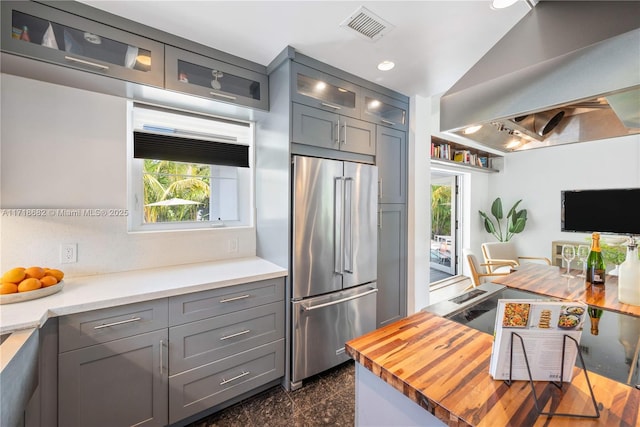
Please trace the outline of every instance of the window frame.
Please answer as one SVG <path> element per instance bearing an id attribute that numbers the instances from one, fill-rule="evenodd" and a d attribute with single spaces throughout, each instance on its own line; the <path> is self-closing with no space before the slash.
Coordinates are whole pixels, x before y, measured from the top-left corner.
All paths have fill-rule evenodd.
<path id="1" fill-rule="evenodd" d="M 195 231 L 238 228 L 255 228 L 255 122 L 228 118 L 152 105 L 148 105 L 139 102 L 129 101 L 127 107 L 127 203 L 129 210 L 126 230 L 130 233 L 138 233 L 184 231 Z M 144 185 L 143 181 L 144 167 L 144 158 L 134 158 L 134 109 L 146 107 L 180 115 L 190 115 L 200 118 L 242 124 L 248 126 L 248 156 L 249 164 L 248 168 L 237 167 L 237 195 L 236 199 L 238 216 L 238 220 L 223 220 L 211 219 L 207 221 L 192 221 L 149 223 L 144 223 Z M 214 194 L 210 193 L 209 197 L 210 201 L 210 216 L 213 212 L 212 205 Z M 214 179 L 211 167 L 210 176 L 212 188 Z M 210 167 L 217 166 L 209 164 Z"/>

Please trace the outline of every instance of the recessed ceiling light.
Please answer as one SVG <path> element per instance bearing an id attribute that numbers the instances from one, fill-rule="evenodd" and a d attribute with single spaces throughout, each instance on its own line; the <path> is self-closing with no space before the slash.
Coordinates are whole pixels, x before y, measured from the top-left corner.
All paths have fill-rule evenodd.
<path id="1" fill-rule="evenodd" d="M 475 133 L 482 128 L 482 125 L 474 125 L 476 126 L 471 126 L 467 128 L 462 132 L 467 135 Z"/>
<path id="2" fill-rule="evenodd" d="M 392 69 L 395 67 L 395 63 L 391 61 L 385 60 L 378 64 L 377 68 L 382 71 L 387 71 Z"/>
<path id="3" fill-rule="evenodd" d="M 516 3 L 519 0 L 492 0 L 491 7 L 495 9 L 500 9 L 508 7 Z"/>
<path id="4" fill-rule="evenodd" d="M 514 149 L 520 146 L 521 145 L 521 141 L 518 139 L 513 139 L 508 143 L 506 144 L 505 148 L 510 149 Z"/>

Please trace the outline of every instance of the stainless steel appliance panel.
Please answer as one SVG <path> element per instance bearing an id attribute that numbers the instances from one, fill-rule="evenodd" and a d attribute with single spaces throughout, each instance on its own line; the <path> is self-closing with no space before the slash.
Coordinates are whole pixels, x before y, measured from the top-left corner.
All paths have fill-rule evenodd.
<path id="1" fill-rule="evenodd" d="M 296 299 L 336 291 L 342 289 L 342 277 L 339 273 L 340 253 L 342 228 L 341 219 L 343 181 L 339 179 L 343 174 L 343 163 L 339 161 L 295 156 L 293 166 L 293 186 L 292 279 L 293 283 L 292 296 Z"/>
<path id="2" fill-rule="evenodd" d="M 344 169 L 344 237 L 344 251 L 343 288 L 354 286 L 375 281 L 377 276 L 377 195 L 378 172 L 377 168 L 366 164 L 344 162 Z"/>
<path id="3" fill-rule="evenodd" d="M 293 363 L 292 382 L 297 383 L 310 376 L 321 372 L 349 359 L 345 352 L 345 342 L 371 331 L 375 329 L 376 321 L 376 284 L 372 283 L 343 291 L 295 302 L 293 304 L 293 322 L 292 351 Z"/>

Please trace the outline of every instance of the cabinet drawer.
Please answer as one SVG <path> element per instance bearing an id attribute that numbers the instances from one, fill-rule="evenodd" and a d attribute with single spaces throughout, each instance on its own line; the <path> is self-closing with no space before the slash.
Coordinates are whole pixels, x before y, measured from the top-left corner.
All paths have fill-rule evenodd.
<path id="1" fill-rule="evenodd" d="M 169 300 L 169 319 L 170 327 L 190 322 L 204 319 L 282 300 L 284 299 L 284 278 L 276 278 L 267 280 L 240 285 L 232 286 L 174 297 Z"/>
<path id="2" fill-rule="evenodd" d="M 169 422 L 173 423 L 230 399 L 283 376 L 284 372 L 284 339 L 236 355 L 211 364 L 176 375 L 169 378 Z"/>
<path id="3" fill-rule="evenodd" d="M 168 305 L 167 298 L 145 302 L 98 310 L 61 317 L 59 321 L 59 351 L 63 352 L 148 332 L 168 327 Z"/>
<path id="4" fill-rule="evenodd" d="M 171 375 L 228 357 L 255 347 L 284 338 L 284 301 L 274 303 L 170 328 L 169 332 L 170 344 L 169 353 L 170 357 L 169 374 Z"/>

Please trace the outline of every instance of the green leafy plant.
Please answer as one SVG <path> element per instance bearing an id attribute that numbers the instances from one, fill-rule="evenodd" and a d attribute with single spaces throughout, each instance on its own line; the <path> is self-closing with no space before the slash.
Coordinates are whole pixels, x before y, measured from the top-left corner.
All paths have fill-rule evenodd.
<path id="1" fill-rule="evenodd" d="M 495 223 L 484 211 L 479 211 L 484 223 L 485 230 L 495 236 L 501 242 L 508 242 L 514 235 L 523 231 L 526 225 L 527 217 L 527 209 L 516 210 L 523 200 L 518 200 L 508 212 L 504 218 L 501 197 L 497 197 L 493 202 L 491 206 L 491 214 L 495 219 Z M 505 218 L 506 222 L 504 229 L 504 234 L 501 222 Z"/>

